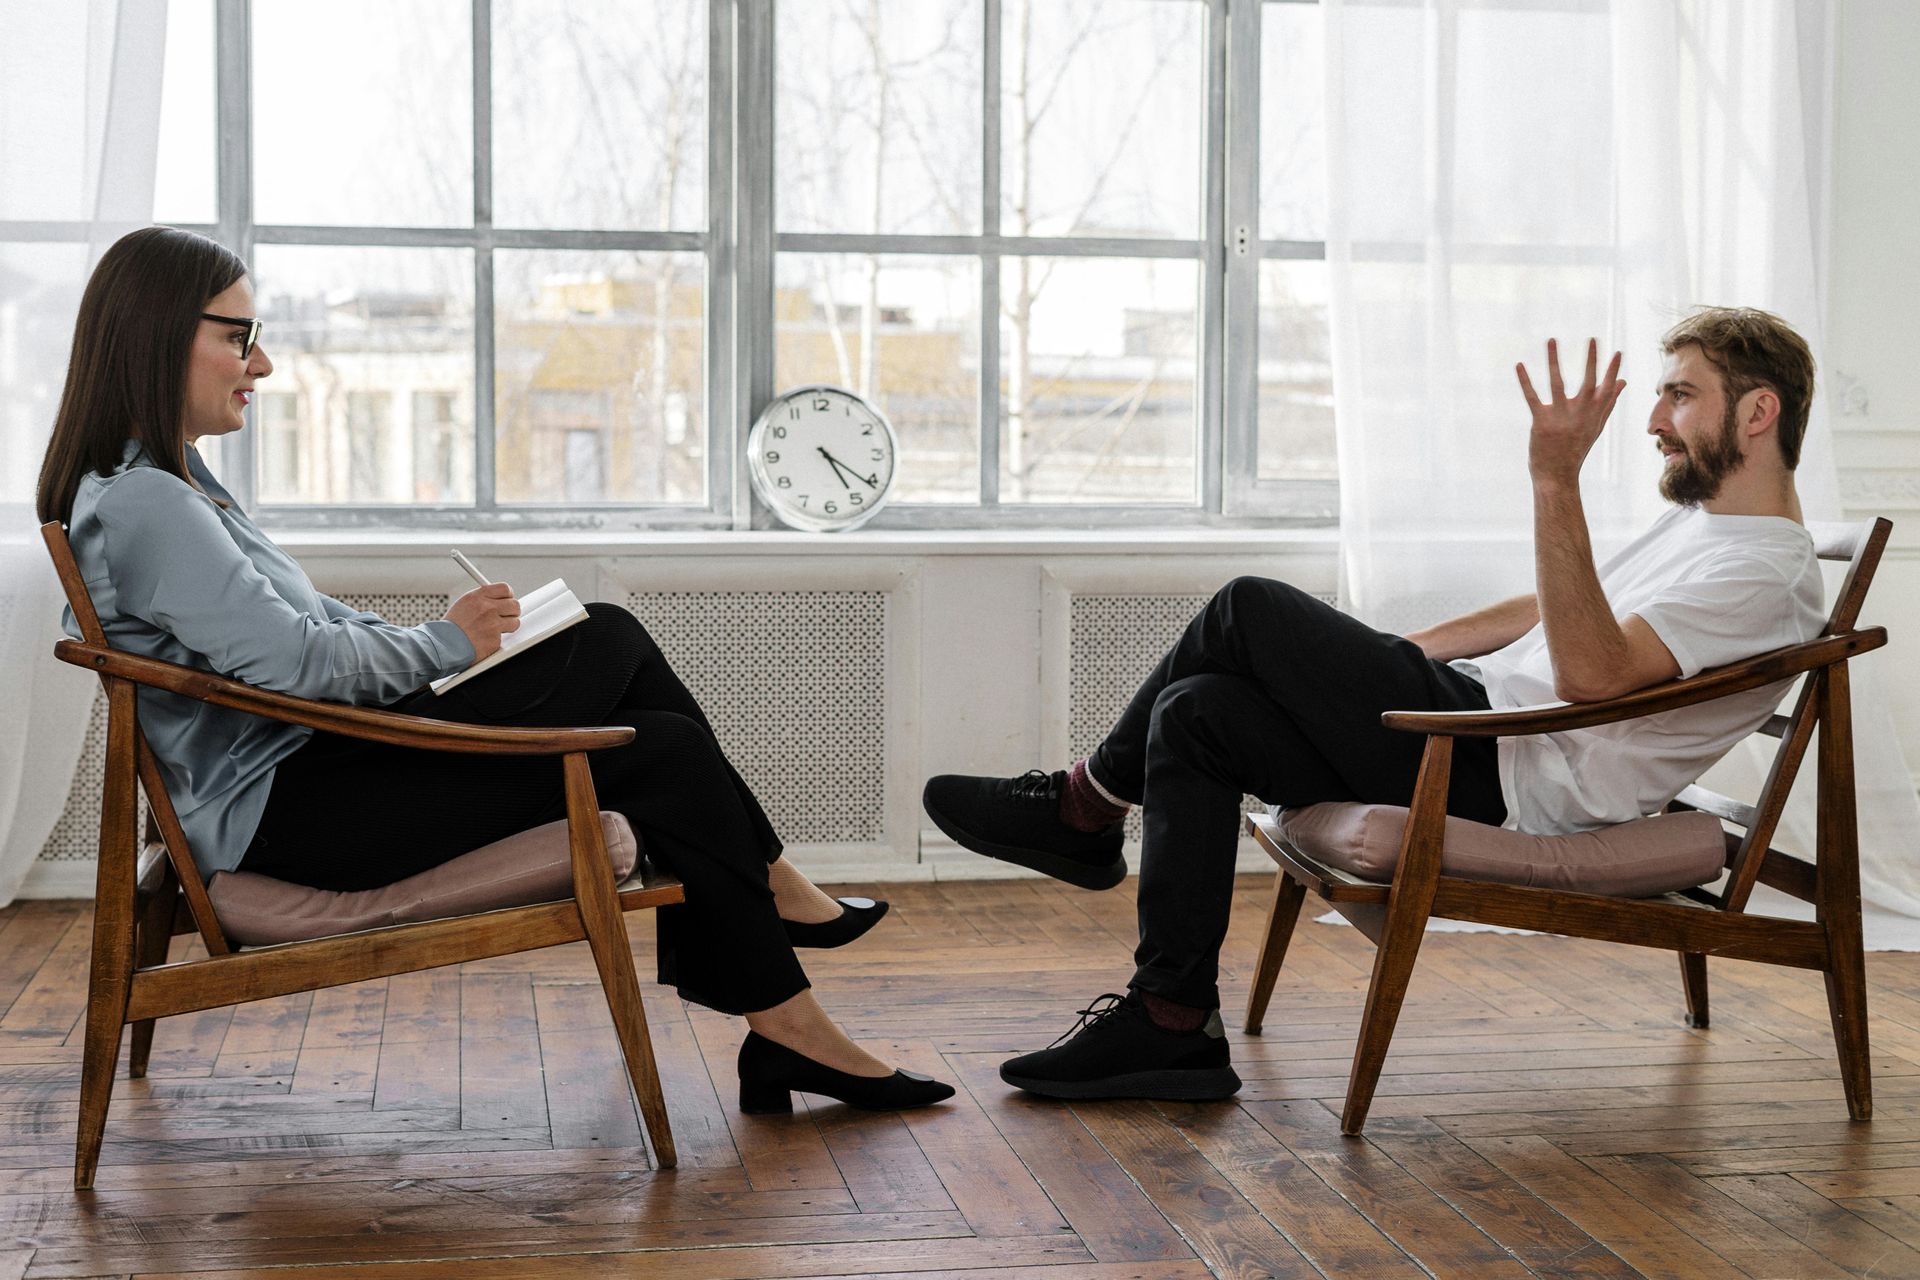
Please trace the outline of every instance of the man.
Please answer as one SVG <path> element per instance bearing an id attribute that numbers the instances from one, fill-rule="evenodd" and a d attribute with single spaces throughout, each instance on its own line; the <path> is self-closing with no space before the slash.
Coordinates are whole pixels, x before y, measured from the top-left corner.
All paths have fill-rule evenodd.
<path id="1" fill-rule="evenodd" d="M 936 776 L 923 799 L 932 819 L 961 845 L 1093 889 L 1124 878 L 1122 821 L 1130 805 L 1143 804 L 1144 834 L 1138 898 L 1141 939 L 1128 994 L 1100 997 L 1062 1043 L 1003 1064 L 1003 1080 L 1051 1097 L 1220 1098 L 1238 1090 L 1218 1012 L 1217 961 L 1228 922 L 1242 793 L 1290 806 L 1337 800 L 1408 804 L 1424 740 L 1380 726 L 1386 709 L 1471 710 L 1603 699 L 1816 636 L 1822 624 L 1820 572 L 1792 481 L 1815 382 L 1808 345 L 1780 319 L 1759 310 L 1714 308 L 1694 314 L 1664 335 L 1665 369 L 1647 429 L 1665 459 L 1659 490 L 1672 506 L 1635 542 L 1596 570 L 1577 478 L 1621 391 L 1618 353 L 1599 379 L 1597 343 L 1589 343 L 1583 385 L 1567 395 L 1555 343 L 1548 342 L 1548 396 L 1540 398 L 1523 364 L 1515 368 L 1532 417 L 1528 461 L 1535 515 L 1535 592 L 1403 637 L 1379 633 L 1285 583 L 1247 577 L 1230 582 L 1194 618 L 1093 754 L 1065 771 L 1006 779 Z M 1779 686 L 1618 725 L 1529 738 L 1456 740 L 1449 812 L 1542 835 L 1586 830 L 1656 812 L 1771 712 L 1783 689 Z"/>

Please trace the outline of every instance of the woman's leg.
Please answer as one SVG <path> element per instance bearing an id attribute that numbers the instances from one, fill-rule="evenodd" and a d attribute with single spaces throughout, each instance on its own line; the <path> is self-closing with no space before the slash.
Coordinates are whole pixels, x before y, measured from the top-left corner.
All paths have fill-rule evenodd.
<path id="1" fill-rule="evenodd" d="M 894 1068 L 860 1048 L 837 1026 L 820 1006 L 810 988 L 769 1009 L 746 1013 L 745 1019 L 752 1030 L 823 1065 L 852 1075 L 877 1078 L 891 1075 Z"/>
<path id="2" fill-rule="evenodd" d="M 424 751 L 317 733 L 276 767 L 267 803 L 240 869 L 318 888 L 353 892 L 389 884 L 559 816 L 556 800 L 561 794 L 560 765 L 552 757 L 499 757 Z"/>
<path id="3" fill-rule="evenodd" d="M 588 755 L 600 805 L 623 813 L 641 836 L 646 852 L 686 885 L 687 902 L 659 910 L 660 978 L 703 1004 L 735 1014 L 774 1008 L 803 991 L 808 984 L 778 917 L 765 862 L 713 739 L 705 729 L 675 712 L 619 712 L 606 720 L 635 728 L 635 742 Z M 323 889 L 360 890 L 388 884 L 500 838 L 565 816 L 560 764 L 552 758 L 459 755 L 385 746 L 320 734 L 279 766 L 260 827 L 242 868 Z M 342 814 L 370 816 L 342 822 Z"/>
<path id="4" fill-rule="evenodd" d="M 769 864 L 756 838 L 754 817 L 742 800 L 711 732 L 687 716 L 660 710 L 615 710 L 606 723 L 632 725 L 636 739 L 626 746 L 588 756 L 601 805 L 623 812 L 640 836 L 647 856 L 677 876 L 686 887 L 686 902 L 659 910 L 660 979 L 680 988 L 683 995 L 723 1012 L 738 1014 L 772 1008 L 808 986 L 780 920 L 769 880 Z"/>
<path id="5" fill-rule="evenodd" d="M 618 711 L 668 711 L 687 717 L 711 734 L 713 728 L 700 706 L 649 632 L 631 613 L 617 606 L 597 604 L 588 606 L 609 636 L 604 643 L 619 656 L 615 669 L 629 673 L 616 705 Z M 769 879 L 780 918 L 798 923 L 819 923 L 838 918 L 843 908 L 781 855 L 781 843 L 757 798 L 722 751 L 721 760 L 748 815 L 760 848 L 769 851 Z"/>
<path id="6" fill-rule="evenodd" d="M 630 612 L 615 604 L 594 601 L 586 606 L 590 618 L 502 666 L 440 697 L 424 689 L 392 705 L 394 710 L 465 723 L 532 726 L 591 725 L 613 722 L 619 712 L 667 711 L 683 716 L 711 733 L 711 723 L 653 638 Z M 838 910 L 795 871 L 776 885 L 786 917 L 801 922 L 831 918 Z M 749 787 L 723 755 L 722 763 L 746 810 L 756 844 L 771 862 L 779 857 L 781 845 L 771 823 Z"/>
<path id="7" fill-rule="evenodd" d="M 775 897 L 776 907 L 781 919 L 798 923 L 822 923 L 838 918 L 843 910 L 841 904 L 817 887 L 797 868 L 781 856 L 768 865 L 769 883 Z"/>

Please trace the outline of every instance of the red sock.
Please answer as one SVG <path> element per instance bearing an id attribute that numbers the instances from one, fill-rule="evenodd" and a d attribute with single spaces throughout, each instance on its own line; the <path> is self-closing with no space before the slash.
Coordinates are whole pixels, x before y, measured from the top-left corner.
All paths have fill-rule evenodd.
<path id="1" fill-rule="evenodd" d="M 1087 762 L 1082 758 L 1071 767 L 1060 801 L 1060 815 L 1063 822 L 1074 829 L 1087 832 L 1100 831 L 1125 818 L 1130 806 L 1114 803 L 1099 791 L 1087 771 Z"/>
<path id="2" fill-rule="evenodd" d="M 1178 1032 L 1189 1032 L 1197 1030 L 1204 1024 L 1210 1011 L 1174 1002 L 1149 992 L 1142 991 L 1140 995 L 1150 1019 L 1161 1028 Z"/>

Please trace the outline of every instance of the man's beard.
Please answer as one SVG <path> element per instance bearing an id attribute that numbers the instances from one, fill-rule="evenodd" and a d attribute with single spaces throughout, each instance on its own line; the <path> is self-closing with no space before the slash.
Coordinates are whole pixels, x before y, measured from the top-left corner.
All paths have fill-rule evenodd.
<path id="1" fill-rule="evenodd" d="M 1729 404 L 1724 415 L 1720 435 L 1698 446 L 1678 442 L 1685 451 L 1679 455 L 1679 460 L 1668 464 L 1660 480 L 1659 491 L 1667 501 L 1686 507 L 1696 507 L 1716 497 L 1727 478 L 1740 468 L 1744 460 L 1738 446 L 1736 406 Z"/>

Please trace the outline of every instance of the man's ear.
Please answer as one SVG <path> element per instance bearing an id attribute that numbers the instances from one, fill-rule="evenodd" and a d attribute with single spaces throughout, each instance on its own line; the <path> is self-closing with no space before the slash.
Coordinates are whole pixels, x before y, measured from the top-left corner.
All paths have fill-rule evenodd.
<path id="1" fill-rule="evenodd" d="M 1745 393 L 1736 407 L 1736 419 L 1742 436 L 1750 440 L 1770 431 L 1777 426 L 1780 417 L 1781 405 L 1778 393 L 1770 387 L 1762 386 Z"/>

